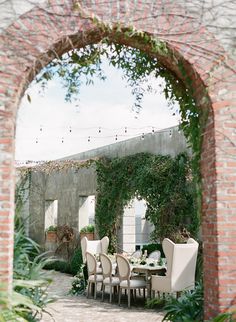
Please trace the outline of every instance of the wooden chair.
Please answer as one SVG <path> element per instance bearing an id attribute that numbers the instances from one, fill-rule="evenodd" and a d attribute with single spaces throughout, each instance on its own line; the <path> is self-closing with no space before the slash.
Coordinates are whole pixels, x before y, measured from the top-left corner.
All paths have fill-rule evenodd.
<path id="1" fill-rule="evenodd" d="M 117 255 L 116 259 L 117 261 L 119 278 L 120 282 L 119 295 L 119 304 L 120 306 L 120 302 L 122 293 L 122 289 L 123 289 L 127 290 L 128 294 L 128 308 L 130 308 L 130 290 L 143 289 L 143 294 L 145 299 L 145 290 L 147 286 L 146 281 L 138 279 L 131 279 L 131 270 L 130 265 L 128 261 L 125 257 L 121 255 Z"/>
<path id="2" fill-rule="evenodd" d="M 113 291 L 115 287 L 119 287 L 120 282 L 119 277 L 115 276 L 113 276 L 113 268 L 112 263 L 109 257 L 105 254 L 100 254 L 100 258 L 102 267 L 103 275 L 103 281 L 102 296 L 102 300 L 103 302 L 104 298 L 105 287 L 108 286 L 110 287 L 110 304 L 112 301 L 112 291 Z"/>
<path id="3" fill-rule="evenodd" d="M 88 252 L 86 252 L 86 260 L 88 272 L 88 282 L 87 299 L 89 296 L 89 292 L 92 285 L 93 283 L 94 285 L 94 299 L 96 299 L 97 288 L 97 284 L 99 283 L 103 283 L 103 276 L 102 274 L 98 274 L 97 269 L 98 266 L 97 263 L 96 259 L 94 255 Z"/>

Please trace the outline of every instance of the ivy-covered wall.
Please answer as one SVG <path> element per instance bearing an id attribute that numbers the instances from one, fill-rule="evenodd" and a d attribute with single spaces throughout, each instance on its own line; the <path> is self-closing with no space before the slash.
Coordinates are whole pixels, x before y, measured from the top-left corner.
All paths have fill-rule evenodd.
<path id="1" fill-rule="evenodd" d="M 191 163 L 187 154 L 182 153 L 173 158 L 169 156 L 154 155 L 149 153 L 141 153 L 121 158 L 116 158 L 111 160 L 105 159 L 98 160 L 96 163 L 97 169 L 97 192 L 96 215 L 96 222 L 100 236 L 108 235 L 111 241 L 111 249 L 116 251 L 116 243 L 117 231 L 121 223 L 123 214 L 123 209 L 133 198 L 144 199 L 147 205 L 146 218 L 155 226 L 152 235 L 153 242 L 162 241 L 166 236 L 174 240 L 176 234 L 184 228 L 188 230 L 194 238 L 198 235 L 199 221 L 197 210 L 197 201 L 194 181 L 192 176 Z"/>

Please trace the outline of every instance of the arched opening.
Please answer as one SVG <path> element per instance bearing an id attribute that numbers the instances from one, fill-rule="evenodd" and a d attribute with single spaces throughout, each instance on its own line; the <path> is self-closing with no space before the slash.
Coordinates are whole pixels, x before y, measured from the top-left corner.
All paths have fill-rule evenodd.
<path id="1" fill-rule="evenodd" d="M 235 153 L 236 148 L 232 143 L 234 127 L 230 121 L 231 116 L 235 117 L 235 112 L 229 108 L 234 106 L 234 99 L 231 95 L 230 82 L 235 79 L 235 73 L 221 62 L 223 53 L 217 42 L 210 43 L 214 50 L 220 54 L 209 53 L 209 59 L 199 54 L 194 45 L 199 39 L 197 34 L 192 33 L 191 38 L 187 41 L 186 34 L 171 34 L 174 28 L 180 32 L 183 27 L 186 32 L 194 23 L 191 18 L 186 18 L 184 25 L 179 24 L 179 18 L 173 17 L 171 21 L 165 11 L 174 9 L 172 4 L 167 4 L 164 12 L 155 6 L 150 7 L 140 2 L 133 8 L 130 2 L 120 1 L 118 6 L 111 4 L 110 8 L 103 8 L 92 5 L 87 7 L 88 12 L 94 12 L 106 22 L 110 22 L 110 33 L 104 32 L 102 26 L 97 26 L 90 16 L 86 17 L 79 11 L 74 11 L 74 5 L 69 1 L 63 1 L 57 5 L 49 4 L 35 8 L 23 15 L 5 30 L 1 37 L 1 66 L 2 80 L 0 85 L 1 99 L 0 121 L 1 127 L 1 182 L 2 186 L 1 199 L 1 217 L 4 223 L 1 235 L 3 247 L 2 252 L 5 264 L 1 267 L 3 279 L 11 290 L 13 230 L 14 198 L 14 132 L 16 112 L 20 100 L 29 83 L 40 69 L 53 59 L 56 55 L 60 55 L 73 47 L 80 47 L 90 43 L 95 43 L 105 36 L 109 36 L 113 41 L 140 48 L 152 55 L 152 49 L 146 44 L 140 44 L 135 37 L 127 40 L 122 32 L 118 38 L 114 30 L 118 22 L 122 24 L 124 30 L 132 23 L 136 29 L 147 32 L 155 37 L 162 34 L 167 29 L 170 33 L 163 37 L 172 53 L 170 56 L 158 55 L 160 62 L 172 71 L 185 83 L 190 79 L 192 84 L 195 88 L 194 95 L 199 109 L 209 110 L 207 122 L 203 132 L 203 142 L 201 151 L 202 197 L 204 255 L 205 311 L 205 319 L 211 317 L 235 304 L 235 287 L 231 285 L 235 275 L 235 264 L 233 252 L 230 239 L 235 233 L 236 220 L 233 214 L 235 195 L 234 184 L 228 187 L 227 184 L 235 180 L 234 173 L 236 165 L 232 157 Z M 201 30 L 201 40 L 206 46 L 213 37 L 204 30 Z M 179 59 L 187 72 L 184 76 L 178 67 Z M 227 77 L 227 81 L 221 80 L 221 75 Z M 206 102 L 206 90 L 210 99 Z M 225 121 L 223 114 L 229 112 Z M 109 21 L 111 11 L 113 20 Z M 219 93 L 222 88 L 227 90 Z M 156 12 L 161 12 L 157 17 Z"/>

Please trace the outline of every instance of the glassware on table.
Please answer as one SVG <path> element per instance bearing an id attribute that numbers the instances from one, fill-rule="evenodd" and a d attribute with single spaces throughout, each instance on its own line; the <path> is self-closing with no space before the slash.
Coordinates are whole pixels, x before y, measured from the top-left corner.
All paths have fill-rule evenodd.
<path id="1" fill-rule="evenodd" d="M 167 262 L 166 259 L 167 258 L 160 258 L 159 263 L 160 266 L 165 266 Z"/>

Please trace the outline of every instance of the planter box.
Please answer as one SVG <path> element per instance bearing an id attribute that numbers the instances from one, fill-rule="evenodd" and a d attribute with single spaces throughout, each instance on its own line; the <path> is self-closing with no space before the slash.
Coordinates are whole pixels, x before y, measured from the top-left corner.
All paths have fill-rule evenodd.
<path id="1" fill-rule="evenodd" d="M 94 240 L 94 233 L 87 233 L 81 232 L 80 235 L 80 239 L 81 241 L 83 237 L 87 237 L 88 240 Z"/>
<path id="2" fill-rule="evenodd" d="M 46 233 L 46 242 L 53 243 L 57 243 L 57 235 L 56 231 L 49 231 L 47 232 Z"/>

